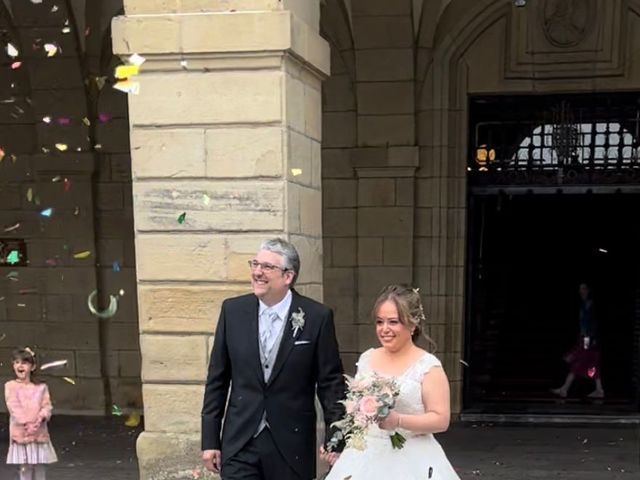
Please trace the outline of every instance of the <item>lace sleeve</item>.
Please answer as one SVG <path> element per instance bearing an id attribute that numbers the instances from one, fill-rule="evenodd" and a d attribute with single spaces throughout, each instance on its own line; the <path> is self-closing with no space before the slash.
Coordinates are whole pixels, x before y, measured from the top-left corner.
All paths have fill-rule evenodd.
<path id="1" fill-rule="evenodd" d="M 420 360 L 416 372 L 419 377 L 420 382 L 426 374 L 434 367 L 438 367 L 442 368 L 442 365 L 439 359 L 430 353 L 426 353 Z"/>
<path id="2" fill-rule="evenodd" d="M 361 354 L 356 364 L 357 369 L 356 373 L 356 377 L 360 376 L 367 373 L 370 370 L 369 363 L 370 356 L 373 349 L 369 349 Z"/>

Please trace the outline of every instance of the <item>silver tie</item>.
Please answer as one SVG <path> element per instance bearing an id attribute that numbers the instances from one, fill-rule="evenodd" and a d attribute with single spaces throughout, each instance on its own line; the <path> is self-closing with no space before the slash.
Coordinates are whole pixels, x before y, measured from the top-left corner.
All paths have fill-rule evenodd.
<path id="1" fill-rule="evenodd" d="M 261 338 L 260 339 L 263 353 L 265 360 L 270 357 L 269 356 L 273 347 L 273 340 L 275 336 L 275 323 L 279 318 L 278 313 L 274 310 L 268 309 L 264 312 L 267 317 L 267 321 L 261 334 Z"/>

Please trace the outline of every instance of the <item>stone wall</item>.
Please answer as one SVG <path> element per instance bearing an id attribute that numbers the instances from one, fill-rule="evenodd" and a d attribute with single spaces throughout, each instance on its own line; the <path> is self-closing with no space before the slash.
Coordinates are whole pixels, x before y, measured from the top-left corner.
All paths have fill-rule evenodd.
<path id="1" fill-rule="evenodd" d="M 2 51 L 4 65 L 0 73 L 3 100 L 0 109 L 0 146 L 6 154 L 0 164 L 0 215 L 3 230 L 0 239 L 25 239 L 29 263 L 25 266 L 3 266 L 0 273 L 0 334 L 7 334 L 0 344 L 2 381 L 12 376 L 10 354 L 15 347 L 28 345 L 36 351 L 40 362 L 67 359 L 69 366 L 41 375 L 50 387 L 57 413 L 104 413 L 112 402 L 125 409 L 139 409 L 141 405 L 131 198 L 131 182 L 126 97 L 107 86 L 97 92 L 93 109 L 84 83 L 87 78 L 112 74 L 112 54 L 103 48 L 110 40 L 110 19 L 121 7 L 121 2 L 90 2 L 88 11 L 82 2 L 74 2 L 76 10 L 67 10 L 67 2 L 45 1 L 40 4 L 29 2 L 11 2 L 1 17 L 20 56 L 11 59 Z M 117 316 L 101 323 L 87 309 L 87 297 L 96 287 L 101 292 L 99 308 L 109 296 L 124 290 Z M 43 45 L 47 43 L 55 43 L 60 48 L 48 58 Z M 75 253 L 90 252 L 88 258 L 74 258 Z M 48 207 L 53 210 L 49 217 L 39 214 Z M 63 380 L 63 376 L 74 379 L 75 386 Z M 113 263 L 118 262 L 119 272 L 114 272 Z M 22 65 L 10 67 L 17 60 Z"/>

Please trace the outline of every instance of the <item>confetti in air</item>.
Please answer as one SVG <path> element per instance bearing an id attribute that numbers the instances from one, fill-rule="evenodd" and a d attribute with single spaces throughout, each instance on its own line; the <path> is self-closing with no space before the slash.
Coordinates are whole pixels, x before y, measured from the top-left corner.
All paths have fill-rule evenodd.
<path id="1" fill-rule="evenodd" d="M 53 213 L 53 209 L 52 208 L 48 208 L 46 209 L 41 211 L 40 214 L 42 216 L 47 217 L 51 217 L 52 213 Z"/>
<path id="2" fill-rule="evenodd" d="M 67 150 L 68 150 L 68 145 L 67 145 L 63 143 L 56 143 L 55 146 L 59 151 L 63 152 Z"/>
<path id="3" fill-rule="evenodd" d="M 73 256 L 74 259 L 85 259 L 90 257 L 91 256 L 91 252 L 89 251 L 83 251 L 81 252 L 75 253 Z"/>
<path id="4" fill-rule="evenodd" d="M 116 405 L 114 404 L 112 407 L 112 415 L 117 416 L 122 416 L 123 414 L 122 410 Z"/>
<path id="5" fill-rule="evenodd" d="M 64 380 L 72 385 L 76 385 L 76 381 L 69 377 L 62 377 L 63 379 Z"/>
<path id="6" fill-rule="evenodd" d="M 19 54 L 18 50 L 16 48 L 13 44 L 9 43 L 8 42 L 6 49 L 8 55 L 13 58 L 17 57 Z"/>
<path id="7" fill-rule="evenodd" d="M 186 212 L 183 212 L 178 218 L 177 220 L 179 224 L 184 224 L 186 219 Z"/>
<path id="8" fill-rule="evenodd" d="M 19 263 L 20 259 L 19 252 L 16 250 L 12 250 L 8 255 L 6 259 L 6 263 L 10 264 L 8 265 L 13 265 Z"/>
<path id="9" fill-rule="evenodd" d="M 42 371 L 52 368 L 60 367 L 62 366 L 66 366 L 68 362 L 68 360 L 57 360 L 59 361 L 55 361 L 43 364 L 40 368 L 41 372 Z"/>
<path id="10" fill-rule="evenodd" d="M 59 46 L 53 43 L 46 43 L 43 48 L 47 53 L 47 57 L 52 57 L 56 55 L 56 53 L 61 52 L 61 50 Z"/>

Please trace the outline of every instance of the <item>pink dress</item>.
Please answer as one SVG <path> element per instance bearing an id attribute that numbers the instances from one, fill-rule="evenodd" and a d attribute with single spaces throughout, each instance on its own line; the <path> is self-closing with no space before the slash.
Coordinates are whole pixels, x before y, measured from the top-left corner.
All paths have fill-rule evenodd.
<path id="1" fill-rule="evenodd" d="M 47 423 L 51 416 L 52 408 L 48 388 L 46 384 L 23 383 L 13 380 L 5 383 L 5 400 L 10 416 L 10 444 L 7 459 L 7 464 L 18 464 L 22 465 L 49 464 L 57 461 L 57 456 L 50 440 Z"/>

